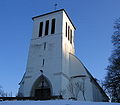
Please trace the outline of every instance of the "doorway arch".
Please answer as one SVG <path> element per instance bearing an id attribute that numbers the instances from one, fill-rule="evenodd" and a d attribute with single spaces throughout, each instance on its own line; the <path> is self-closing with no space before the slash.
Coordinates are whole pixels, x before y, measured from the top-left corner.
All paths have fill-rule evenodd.
<path id="1" fill-rule="evenodd" d="M 51 89 L 52 90 L 51 82 L 50 84 L 50 82 L 47 77 L 46 77 L 42 74 L 34 83 L 32 87 L 31 93 L 31 97 L 36 97 L 42 99 L 49 99 L 51 97 L 52 93 Z"/>

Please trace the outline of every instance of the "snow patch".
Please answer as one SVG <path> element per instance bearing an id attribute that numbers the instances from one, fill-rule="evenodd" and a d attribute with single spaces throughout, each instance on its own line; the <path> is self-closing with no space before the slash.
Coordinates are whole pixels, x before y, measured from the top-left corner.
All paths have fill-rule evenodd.
<path id="1" fill-rule="evenodd" d="M 48 101 L 2 101 L 1 100 L 0 105 L 120 105 L 120 103 L 116 103 L 102 102 L 84 102 L 78 101 L 64 100 L 50 100 Z"/>

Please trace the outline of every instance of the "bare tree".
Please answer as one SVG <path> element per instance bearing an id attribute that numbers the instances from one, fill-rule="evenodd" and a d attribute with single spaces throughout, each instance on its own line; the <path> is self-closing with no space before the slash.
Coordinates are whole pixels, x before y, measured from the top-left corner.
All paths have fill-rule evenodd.
<path id="1" fill-rule="evenodd" d="M 67 88 L 68 90 L 71 94 L 71 99 L 75 99 L 76 100 L 78 95 L 78 91 L 77 93 L 78 89 L 77 87 L 77 90 L 75 84 L 72 83 L 72 81 Z"/>
<path id="2" fill-rule="evenodd" d="M 82 78 L 82 81 L 72 82 L 71 81 L 68 87 L 68 90 L 71 94 L 72 95 L 71 98 L 77 100 L 80 92 L 82 92 L 83 97 L 86 102 L 85 93 L 85 78 Z"/>
<path id="3" fill-rule="evenodd" d="M 61 100 L 66 93 L 66 90 L 64 89 L 60 91 L 59 92 L 59 97 Z"/>
<path id="4" fill-rule="evenodd" d="M 85 94 L 86 89 L 85 88 L 85 79 L 87 78 L 82 78 L 82 85 L 81 89 L 80 89 L 83 95 L 84 100 L 86 101 Z"/>
<path id="5" fill-rule="evenodd" d="M 5 93 L 4 92 L 2 86 L 0 86 L 0 97 L 5 97 Z"/>

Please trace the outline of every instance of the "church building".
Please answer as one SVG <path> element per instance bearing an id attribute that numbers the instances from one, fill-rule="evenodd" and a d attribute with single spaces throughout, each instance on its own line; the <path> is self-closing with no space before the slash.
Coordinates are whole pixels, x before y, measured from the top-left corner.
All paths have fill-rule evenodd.
<path id="1" fill-rule="evenodd" d="M 74 25 L 68 15 L 64 9 L 60 9 L 62 10 L 59 10 L 48 13 L 38 16 L 32 18 L 33 22 L 33 31 L 29 49 L 26 71 L 20 83 L 19 82 L 20 87 L 18 92 L 18 96 L 21 97 L 34 97 L 45 98 L 53 96 L 60 96 L 64 98 L 62 99 L 68 99 L 72 98 L 77 99 L 83 101 L 108 101 L 109 99 L 103 90 L 99 85 L 96 80 L 89 72 L 79 59 L 75 56 L 74 41 L 74 32 L 76 29 Z"/>

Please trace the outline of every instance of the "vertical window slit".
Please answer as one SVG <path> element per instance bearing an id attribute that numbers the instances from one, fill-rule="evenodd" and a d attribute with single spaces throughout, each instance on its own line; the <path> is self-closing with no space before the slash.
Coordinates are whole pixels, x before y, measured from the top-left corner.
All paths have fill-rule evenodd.
<path id="1" fill-rule="evenodd" d="M 43 58 L 42 66 L 44 66 L 45 60 Z"/>
<path id="2" fill-rule="evenodd" d="M 55 32 L 55 19 L 52 19 L 51 31 L 51 34 L 54 34 Z"/>
<path id="3" fill-rule="evenodd" d="M 71 31 L 70 34 L 71 32 L 70 37 L 70 42 L 72 45 L 72 29 Z"/>
<path id="4" fill-rule="evenodd" d="M 43 22 L 40 22 L 39 29 L 39 37 L 43 36 L 42 35 L 43 29 Z"/>
<path id="5" fill-rule="evenodd" d="M 46 41 L 44 44 L 44 51 L 46 48 Z"/>
<path id="6" fill-rule="evenodd" d="M 49 29 L 49 20 L 46 21 L 45 30 L 45 35 L 48 35 Z"/>
<path id="7" fill-rule="evenodd" d="M 66 23 L 66 38 L 67 36 L 67 21 Z"/>
<path id="8" fill-rule="evenodd" d="M 68 25 L 68 41 L 70 38 L 69 39 L 70 34 L 69 36 L 70 32 L 70 27 Z"/>

